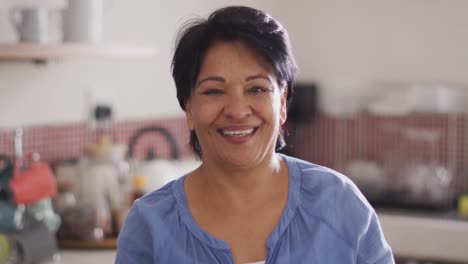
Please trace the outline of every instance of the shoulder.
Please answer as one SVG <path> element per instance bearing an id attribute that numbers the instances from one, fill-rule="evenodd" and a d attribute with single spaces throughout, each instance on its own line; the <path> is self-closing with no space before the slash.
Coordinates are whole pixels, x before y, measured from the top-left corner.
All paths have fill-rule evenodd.
<path id="1" fill-rule="evenodd" d="M 321 222 L 328 226 L 334 232 L 349 244 L 354 247 L 357 241 L 367 230 L 369 223 L 375 215 L 374 210 L 353 182 L 346 176 L 332 169 L 295 158 L 287 157 L 290 169 L 290 173 L 295 174 L 300 183 L 300 210 L 312 220 Z"/>
<path id="2" fill-rule="evenodd" d="M 303 196 L 314 196 L 314 198 L 318 198 L 322 197 L 327 198 L 337 198 L 344 197 L 362 205 L 366 211 L 370 206 L 365 198 L 353 182 L 346 176 L 332 169 L 303 160 L 286 156 L 282 156 L 285 158 L 288 165 L 289 173 L 294 175 L 300 182 L 301 191 Z"/>
<path id="3" fill-rule="evenodd" d="M 159 231 L 167 229 L 171 222 L 169 219 L 177 214 L 176 210 L 172 209 L 176 206 L 176 199 L 173 190 L 173 186 L 177 180 L 169 183 L 157 190 L 147 194 L 135 201 L 130 209 L 118 238 L 118 243 L 116 263 L 153 263 L 153 247 L 156 243 L 154 237 L 169 236 L 164 232 Z"/>
<path id="4" fill-rule="evenodd" d="M 157 190 L 147 194 L 134 202 L 126 218 L 118 237 L 117 252 L 115 263 L 135 264 L 138 263 L 154 263 L 154 246 L 156 242 L 153 238 L 157 235 L 165 234 L 157 231 L 165 226 L 163 219 L 172 213 L 167 208 L 172 208 L 174 203 L 174 196 L 171 189 L 174 181 Z"/>
<path id="5" fill-rule="evenodd" d="M 148 217 L 153 217 L 157 215 L 161 216 L 170 213 L 174 212 L 174 208 L 176 205 L 176 195 L 174 192 L 174 186 L 177 180 L 168 183 L 159 189 L 146 194 L 142 197 L 136 200 L 131 208 L 137 211 L 139 215 L 145 218 Z"/>

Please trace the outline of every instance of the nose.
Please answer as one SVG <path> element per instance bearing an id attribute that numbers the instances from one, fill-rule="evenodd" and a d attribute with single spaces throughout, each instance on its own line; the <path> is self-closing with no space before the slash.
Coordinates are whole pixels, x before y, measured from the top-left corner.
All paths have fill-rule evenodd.
<path id="1" fill-rule="evenodd" d="M 252 114 L 252 107 L 251 103 L 242 92 L 232 92 L 226 97 L 226 101 L 224 105 L 223 114 L 228 118 L 234 120 L 242 120 L 248 117 Z"/>

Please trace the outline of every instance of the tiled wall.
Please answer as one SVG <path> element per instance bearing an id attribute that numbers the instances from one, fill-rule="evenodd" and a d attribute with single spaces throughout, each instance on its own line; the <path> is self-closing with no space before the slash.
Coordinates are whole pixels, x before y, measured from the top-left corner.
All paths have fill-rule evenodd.
<path id="1" fill-rule="evenodd" d="M 457 190 L 468 191 L 468 117 L 460 115 L 416 115 L 409 117 L 380 117 L 363 114 L 350 118 L 339 118 L 320 114 L 309 123 L 288 128 L 290 133 L 296 135 L 287 140 L 288 144 L 296 146 L 294 156 L 330 167 L 339 171 L 343 171 L 349 161 L 357 159 L 375 161 L 380 164 L 384 165 L 390 161 L 403 165 L 407 162 L 416 161 L 439 163 L 454 172 Z M 96 141 L 96 131 L 87 129 L 84 123 L 80 124 L 49 125 L 24 127 L 24 152 L 34 151 L 40 153 L 42 160 L 50 161 L 65 160 L 79 157 L 83 146 Z M 188 145 L 189 134 L 184 118 L 161 120 L 141 120 L 125 121 L 114 124 L 113 133 L 115 141 L 127 144 L 132 134 L 139 128 L 151 125 L 161 126 L 169 130 L 176 140 L 183 159 L 191 154 Z M 147 134 L 138 141 L 135 152 L 137 158 L 142 158 L 148 147 L 154 147 L 158 155 L 162 157 L 170 157 L 170 150 L 168 142 L 159 134 Z M 0 153 L 14 154 L 14 129 L 0 129 Z"/>
<path id="2" fill-rule="evenodd" d="M 385 166 L 392 162 L 397 167 L 413 162 L 440 164 L 455 173 L 456 188 L 460 191 L 468 191 L 468 117 L 461 115 L 413 115 L 409 117 L 385 117 L 362 114 L 349 118 L 333 117 L 322 114 L 309 123 L 290 128 L 292 134 L 296 136 L 290 139 L 290 144 L 296 145 L 295 156 L 323 165 L 328 166 L 343 172 L 350 161 L 358 159 L 374 161 L 380 165 Z"/>
<path id="3" fill-rule="evenodd" d="M 47 161 L 52 161 L 74 159 L 80 157 L 84 145 L 96 142 L 97 131 L 88 129 L 84 123 L 77 124 L 47 125 L 38 126 L 23 127 L 23 152 L 37 152 L 41 155 L 41 159 Z M 188 130 L 184 119 L 169 119 L 165 120 L 143 120 L 125 121 L 114 124 L 112 131 L 115 142 L 123 143 L 127 144 L 134 132 L 140 128 L 148 126 L 160 126 L 166 128 L 175 138 L 182 157 L 187 157 L 190 153 L 188 146 Z M 135 147 L 135 158 L 142 158 L 148 147 L 153 147 L 157 156 L 170 158 L 170 150 L 169 145 L 165 138 L 160 134 L 156 133 L 148 133 L 141 137 L 138 141 Z M 15 129 L 0 129 L 0 153 L 5 153 L 9 155 L 14 155 L 14 139 Z"/>

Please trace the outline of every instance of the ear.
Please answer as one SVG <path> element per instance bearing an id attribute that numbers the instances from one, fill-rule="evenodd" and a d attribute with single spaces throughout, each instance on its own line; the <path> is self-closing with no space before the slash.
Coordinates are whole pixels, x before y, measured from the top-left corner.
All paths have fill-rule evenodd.
<path id="1" fill-rule="evenodd" d="M 287 118 L 287 97 L 288 91 L 287 87 L 283 87 L 281 90 L 281 98 L 280 118 L 280 124 L 282 125 L 286 122 Z"/>
<path id="2" fill-rule="evenodd" d="M 189 102 L 187 102 L 185 106 L 185 110 L 187 126 L 188 126 L 189 130 L 193 130 L 194 129 L 192 115 L 191 106 Z"/>

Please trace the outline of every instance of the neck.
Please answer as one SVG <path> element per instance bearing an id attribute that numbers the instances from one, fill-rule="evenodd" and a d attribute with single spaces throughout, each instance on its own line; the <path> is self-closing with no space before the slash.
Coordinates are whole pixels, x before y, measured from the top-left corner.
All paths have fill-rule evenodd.
<path id="1" fill-rule="evenodd" d="M 283 163 L 282 159 L 276 154 L 272 154 L 269 158 L 265 159 L 258 165 L 247 168 L 240 168 L 234 169 L 233 166 L 225 166 L 214 163 L 204 163 L 199 169 L 199 180 L 201 188 L 203 188 L 208 200 L 213 200 L 213 196 L 221 203 L 227 203 L 234 207 L 245 208 L 253 205 L 251 201 L 262 201 L 262 198 L 268 199 L 273 195 L 278 192 L 278 188 L 287 186 L 287 177 L 281 177 L 288 174 L 285 171 L 286 167 Z"/>

